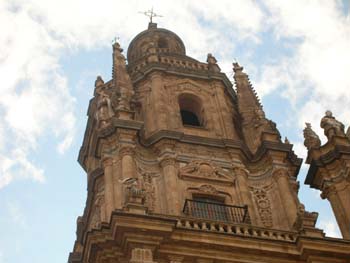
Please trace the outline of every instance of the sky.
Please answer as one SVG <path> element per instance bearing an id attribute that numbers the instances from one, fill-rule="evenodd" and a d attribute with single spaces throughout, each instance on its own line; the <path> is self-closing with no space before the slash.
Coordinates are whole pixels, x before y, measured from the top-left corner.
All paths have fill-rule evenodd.
<path id="1" fill-rule="evenodd" d="M 86 199 L 86 174 L 76 161 L 85 129 L 88 103 L 92 96 L 96 76 L 101 75 L 106 82 L 111 78 L 112 51 L 111 42 L 116 36 L 125 51 L 133 37 L 147 28 L 148 18 L 138 12 L 152 8 L 164 17 L 155 19 L 159 26 L 173 31 L 180 36 L 186 46 L 187 54 L 204 62 L 208 53 L 213 53 L 222 69 L 232 81 L 231 63 L 236 60 L 244 67 L 262 101 L 267 117 L 275 121 L 283 137 L 287 136 L 298 156 L 305 159 L 306 153 L 302 132 L 305 121 L 310 122 L 324 144 L 325 139 L 318 123 L 328 108 L 347 128 L 350 123 L 350 27 L 349 0 L 337 1 L 295 0 L 291 1 L 263 0 L 170 1 L 64 0 L 0 0 L 0 74 L 2 83 L 0 89 L 0 263 L 36 262 L 66 262 L 75 241 L 76 219 L 83 211 Z M 320 198 L 319 192 L 303 184 L 308 166 L 303 164 L 298 179 L 301 184 L 299 196 L 308 211 L 319 211 L 318 227 L 323 228 L 328 236 L 340 237 L 332 211 L 327 201 Z"/>

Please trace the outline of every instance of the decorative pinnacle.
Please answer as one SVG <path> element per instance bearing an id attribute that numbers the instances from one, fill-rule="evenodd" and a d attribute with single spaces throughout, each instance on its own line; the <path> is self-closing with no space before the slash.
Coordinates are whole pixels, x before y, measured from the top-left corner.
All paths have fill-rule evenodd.
<path id="1" fill-rule="evenodd" d="M 238 64 L 240 63 L 236 62 L 233 62 L 232 66 L 233 64 L 233 70 L 235 73 L 238 72 L 239 72 L 239 73 L 243 71 L 243 67 Z"/>
<path id="2" fill-rule="evenodd" d="M 153 23 L 153 18 L 156 17 L 163 17 L 162 15 L 156 14 L 153 10 L 153 6 L 150 10 L 142 12 L 138 12 L 142 14 L 143 14 L 148 17 L 150 18 L 150 23 Z"/>

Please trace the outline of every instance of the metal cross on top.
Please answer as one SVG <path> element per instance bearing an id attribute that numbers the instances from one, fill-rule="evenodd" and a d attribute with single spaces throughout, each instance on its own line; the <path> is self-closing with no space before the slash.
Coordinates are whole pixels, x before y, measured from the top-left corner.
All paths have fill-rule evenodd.
<path id="1" fill-rule="evenodd" d="M 164 17 L 161 15 L 156 14 L 153 10 L 153 6 L 152 9 L 147 11 L 142 12 L 138 12 L 141 13 L 149 17 L 150 19 L 150 23 L 154 22 L 151 20 L 155 17 Z"/>
<path id="2" fill-rule="evenodd" d="M 118 37 L 114 37 L 111 42 L 113 43 L 111 44 L 113 44 L 117 43 L 120 38 Z"/>

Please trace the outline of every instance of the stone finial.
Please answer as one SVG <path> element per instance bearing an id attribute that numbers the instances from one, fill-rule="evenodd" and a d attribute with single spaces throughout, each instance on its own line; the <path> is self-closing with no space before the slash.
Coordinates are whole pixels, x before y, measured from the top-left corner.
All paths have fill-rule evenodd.
<path id="1" fill-rule="evenodd" d="M 240 63 L 237 62 L 235 62 L 231 65 L 233 65 L 233 71 L 236 73 L 241 73 L 243 71 L 243 67 L 238 64 Z"/>
<path id="2" fill-rule="evenodd" d="M 102 80 L 101 76 L 97 76 L 95 83 L 95 86 L 96 88 L 102 86 L 104 83 L 103 78 Z"/>
<path id="3" fill-rule="evenodd" d="M 311 125 L 310 123 L 305 123 L 306 125 L 305 129 L 303 130 L 304 140 L 304 144 L 308 150 L 312 149 L 313 148 L 319 148 L 321 144 L 321 142 L 318 135 L 312 130 Z"/>
<path id="4" fill-rule="evenodd" d="M 286 144 L 290 144 L 290 142 L 286 136 L 284 142 Z"/>
<path id="5" fill-rule="evenodd" d="M 330 110 L 328 110 L 325 112 L 325 116 L 321 119 L 320 127 L 324 129 L 324 133 L 329 141 L 334 136 L 340 136 L 344 137 L 345 135 L 344 128 L 344 124 L 339 121 L 335 118 Z"/>

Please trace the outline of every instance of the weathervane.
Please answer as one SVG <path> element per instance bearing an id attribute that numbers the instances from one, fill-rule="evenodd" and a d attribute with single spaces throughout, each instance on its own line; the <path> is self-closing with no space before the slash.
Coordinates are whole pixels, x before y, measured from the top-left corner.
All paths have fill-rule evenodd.
<path id="1" fill-rule="evenodd" d="M 141 12 L 138 13 L 144 14 L 144 15 L 149 17 L 150 19 L 150 23 L 153 23 L 152 19 L 155 17 L 164 17 L 161 15 L 156 14 L 153 10 L 153 6 L 152 9 L 147 11 Z"/>

